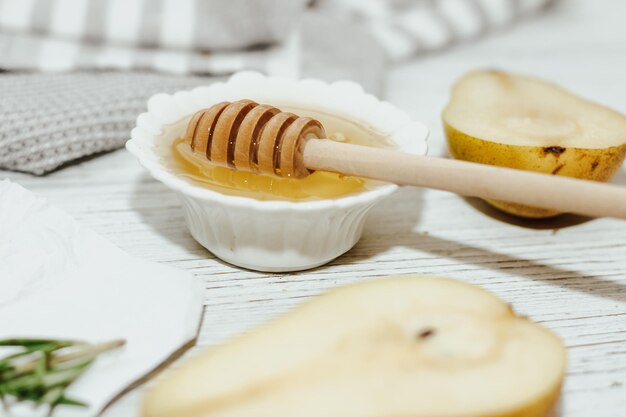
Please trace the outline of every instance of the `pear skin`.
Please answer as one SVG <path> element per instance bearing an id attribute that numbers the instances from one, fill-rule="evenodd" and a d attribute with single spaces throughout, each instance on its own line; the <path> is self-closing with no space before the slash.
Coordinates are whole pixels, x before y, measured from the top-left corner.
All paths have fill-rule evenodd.
<path id="1" fill-rule="evenodd" d="M 468 73 L 459 79 L 452 88 L 450 99 L 442 115 L 444 127 L 451 155 L 455 158 L 467 161 L 596 181 L 609 181 L 623 162 L 626 151 L 626 117 L 611 109 L 579 97 L 552 83 L 541 79 L 493 70 L 480 70 Z M 514 215 L 530 218 L 543 218 L 557 216 L 559 212 L 500 201 L 488 201 L 492 206 Z"/>
<path id="2" fill-rule="evenodd" d="M 565 176 L 589 180 L 605 182 L 610 180 L 618 170 L 626 156 L 626 144 L 602 149 L 570 148 L 555 146 L 551 147 L 521 146 L 499 143 L 472 137 L 455 129 L 444 121 L 444 128 L 450 153 L 453 158 L 477 163 L 535 171 L 548 174 Z M 527 206 L 503 201 L 487 200 L 489 204 L 512 215 L 528 218 L 547 218 L 559 215 L 560 212 Z"/>

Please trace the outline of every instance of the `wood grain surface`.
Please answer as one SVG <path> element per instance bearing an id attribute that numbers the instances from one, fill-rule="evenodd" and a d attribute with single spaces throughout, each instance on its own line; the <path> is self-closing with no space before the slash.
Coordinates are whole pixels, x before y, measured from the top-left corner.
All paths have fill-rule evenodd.
<path id="1" fill-rule="evenodd" d="M 44 177 L 4 172 L 0 173 L 43 196 L 132 255 L 192 271 L 206 285 L 205 314 L 198 341 L 200 347 L 215 345 L 279 314 L 311 296 L 338 285 L 370 277 L 394 274 L 418 273 L 446 275 L 484 287 L 513 305 L 515 310 L 554 330 L 568 346 L 569 367 L 560 414 L 569 417 L 616 417 L 626 415 L 626 221 L 565 216 L 549 221 L 520 221 L 500 214 L 481 202 L 438 191 L 403 188 L 373 210 L 361 241 L 349 252 L 328 265 L 309 271 L 291 274 L 268 274 L 236 269 L 217 260 L 193 240 L 186 229 L 176 196 L 161 184 L 151 179 L 124 149 L 76 164 Z M 440 54 L 405 63 L 389 72 L 387 99 L 409 111 L 412 116 L 428 123 L 432 130 L 431 153 L 441 156 L 446 152 L 438 115 L 445 104 L 450 83 L 464 71 L 478 67 L 496 67 L 550 78 L 579 93 L 626 113 L 626 31 L 623 24 L 626 2 L 613 1 L 591 2 L 564 1 L 545 15 L 496 36 Z M 143 386 L 129 393 L 103 413 L 105 417 L 137 416 Z M 626 171 L 622 170 L 614 181 L 626 187 Z"/>

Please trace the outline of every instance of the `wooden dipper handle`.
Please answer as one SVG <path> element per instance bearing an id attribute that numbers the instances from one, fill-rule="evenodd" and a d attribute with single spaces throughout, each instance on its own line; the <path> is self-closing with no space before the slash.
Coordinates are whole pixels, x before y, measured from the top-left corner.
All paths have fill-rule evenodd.
<path id="1" fill-rule="evenodd" d="M 626 219 L 626 188 L 599 182 L 590 181 L 449 159 L 407 154 L 396 151 L 341 143 L 328 140 L 307 140 L 304 150 L 304 163 L 309 169 L 331 171 L 401 184 L 450 191 L 461 195 L 506 201 L 542 208 L 594 217 L 613 217 Z"/>
<path id="2" fill-rule="evenodd" d="M 626 219 L 626 188 L 602 183 L 442 158 L 413 155 L 392 150 L 341 143 L 326 139 L 322 125 L 316 120 L 281 111 L 274 107 L 257 104 L 247 99 L 232 103 L 220 103 L 194 114 L 187 129 L 186 140 L 195 151 L 204 153 L 210 161 L 231 168 L 274 175 L 298 178 L 304 177 L 314 170 L 323 170 L 401 184 L 451 191 L 460 195 L 507 201 L 520 204 L 595 217 L 607 216 Z"/>

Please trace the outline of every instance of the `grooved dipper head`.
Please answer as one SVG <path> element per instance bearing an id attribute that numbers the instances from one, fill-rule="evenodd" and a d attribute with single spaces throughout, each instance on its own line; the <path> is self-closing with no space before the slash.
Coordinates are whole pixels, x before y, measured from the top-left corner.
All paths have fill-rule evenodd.
<path id="1" fill-rule="evenodd" d="M 194 151 L 204 153 L 209 161 L 215 164 L 239 170 L 284 177 L 301 178 L 311 173 L 303 164 L 303 150 L 305 139 L 326 137 L 324 129 L 319 121 L 306 117 L 300 117 L 294 114 L 282 111 L 272 106 L 260 104 L 249 100 L 240 100 L 235 102 L 222 102 L 195 113 L 189 122 L 185 139 Z"/>

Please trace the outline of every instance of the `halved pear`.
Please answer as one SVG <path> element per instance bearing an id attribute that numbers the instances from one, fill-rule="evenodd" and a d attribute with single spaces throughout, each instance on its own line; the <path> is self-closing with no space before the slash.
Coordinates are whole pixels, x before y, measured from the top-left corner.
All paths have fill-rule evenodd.
<path id="1" fill-rule="evenodd" d="M 566 353 L 560 340 L 548 330 L 514 313 L 508 305 L 490 293 L 474 286 L 446 278 L 417 276 L 400 276 L 356 284 L 328 292 L 270 323 L 227 344 L 205 351 L 159 381 L 144 400 L 143 413 L 145 417 L 516 417 L 543 417 L 551 415 L 557 401 L 566 367 Z"/>
<path id="2" fill-rule="evenodd" d="M 443 121 L 451 155 L 455 158 L 480 163 L 599 181 L 609 181 L 626 157 L 626 117 L 610 109 L 578 97 L 551 83 L 534 78 L 509 74 L 493 70 L 470 72 L 456 82 L 452 89 L 450 100 L 443 112 Z M 523 217 L 538 218 L 556 216 L 558 212 L 498 201 L 488 201 L 494 206 L 509 213 Z"/>

